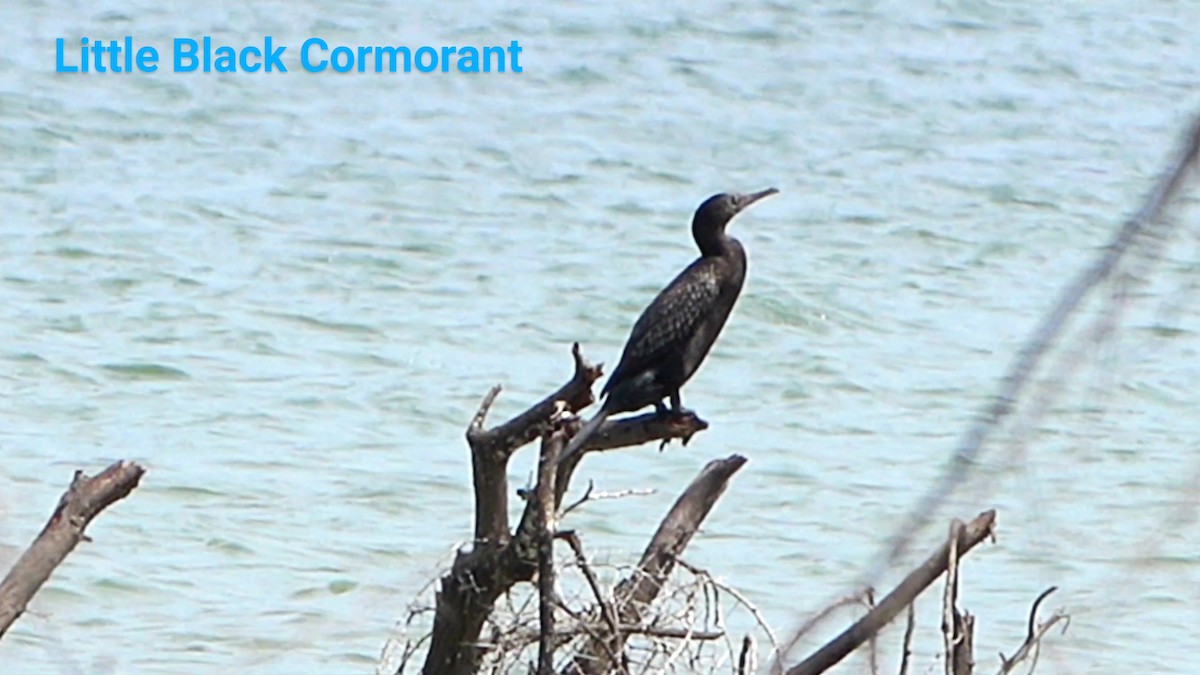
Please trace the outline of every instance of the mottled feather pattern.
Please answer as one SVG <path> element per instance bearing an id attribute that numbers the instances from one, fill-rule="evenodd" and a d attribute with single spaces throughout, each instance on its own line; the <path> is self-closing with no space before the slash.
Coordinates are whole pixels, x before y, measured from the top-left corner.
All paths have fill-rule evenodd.
<path id="1" fill-rule="evenodd" d="M 617 380 L 620 373 L 637 371 L 660 360 L 666 350 L 681 348 L 680 337 L 692 335 L 699 323 L 712 308 L 720 293 L 719 271 L 715 260 L 701 259 L 685 270 L 666 288 L 660 293 L 637 321 L 625 351 L 609 383 Z"/>

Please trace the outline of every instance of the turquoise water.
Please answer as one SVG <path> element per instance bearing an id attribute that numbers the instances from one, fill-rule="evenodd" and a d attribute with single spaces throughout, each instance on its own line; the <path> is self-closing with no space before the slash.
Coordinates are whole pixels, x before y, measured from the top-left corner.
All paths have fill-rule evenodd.
<path id="1" fill-rule="evenodd" d="M 409 600 L 470 531 L 469 465 L 462 431 L 488 387 L 503 382 L 497 421 L 557 387 L 570 373 L 569 344 L 580 341 L 588 358 L 613 364 L 637 312 L 694 254 L 687 226 L 693 208 L 711 192 L 779 187 L 782 193 L 738 219 L 733 228 L 750 253 L 749 282 L 729 326 L 683 398 L 713 424 L 686 448 L 633 450 L 589 460 L 584 472 L 600 489 L 657 488 L 655 495 L 596 503 L 570 518 L 594 556 L 633 559 L 679 491 L 709 459 L 737 452 L 750 458 L 687 555 L 743 591 L 783 635 L 855 582 L 935 475 L 1040 314 L 1149 187 L 1179 128 L 1198 105 L 1200 7 L 1189 4 L 920 2 L 908 3 L 668 3 L 642 8 L 584 3 L 521 10 L 490 2 L 394 7 L 381 2 L 122 7 L 25 3 L 0 9 L 8 34 L 0 61 L 0 450 L 0 562 L 6 567 L 41 528 L 77 467 L 93 471 L 124 457 L 149 467 L 141 488 L 104 514 L 0 645 L 5 673 L 370 672 Z M 998 453 L 979 473 L 994 479 L 953 498 L 938 519 L 1000 509 L 1000 544 L 973 554 L 964 574 L 964 604 L 981 619 L 975 641 L 981 669 L 1020 643 L 1030 600 L 1051 583 L 1075 618 L 1069 632 L 1050 641 L 1038 672 L 1191 672 L 1200 563 L 1187 526 L 1167 526 L 1194 492 L 1198 317 L 1187 290 L 1200 279 L 1189 229 L 1134 295 L 1114 342 L 1086 351 L 1086 362 L 1008 475 Z M 521 75 L 54 75 L 54 39 L 86 34 L 167 45 L 173 37 L 209 34 L 236 45 L 319 36 L 338 44 L 523 44 Z M 921 610 L 917 665 L 926 668 L 939 644 L 934 606 Z M 510 467 L 514 486 L 528 479 L 533 459 L 527 450 Z M 940 526 L 921 538 L 920 555 L 940 536 Z M 884 636 L 893 656 L 901 628 Z"/>

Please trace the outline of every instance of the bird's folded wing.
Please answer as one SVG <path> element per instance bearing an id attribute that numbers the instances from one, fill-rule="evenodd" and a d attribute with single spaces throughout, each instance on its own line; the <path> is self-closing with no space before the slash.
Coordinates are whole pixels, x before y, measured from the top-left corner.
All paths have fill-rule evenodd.
<path id="1" fill-rule="evenodd" d="M 717 271 L 708 265 L 699 265 L 685 270 L 654 299 L 635 324 L 623 355 L 609 382 L 619 381 L 625 373 L 636 373 L 659 362 L 672 351 L 682 351 L 690 338 L 698 329 L 699 324 L 715 304 L 720 292 Z"/>

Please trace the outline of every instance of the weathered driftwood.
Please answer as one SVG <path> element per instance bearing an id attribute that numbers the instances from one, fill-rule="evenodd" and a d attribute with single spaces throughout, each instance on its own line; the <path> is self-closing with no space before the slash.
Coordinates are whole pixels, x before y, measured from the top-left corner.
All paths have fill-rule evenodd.
<path id="1" fill-rule="evenodd" d="M 529 499 L 516 530 L 511 532 L 508 520 L 508 498 L 507 463 L 517 449 L 540 437 L 547 443 L 564 444 L 571 433 L 578 430 L 577 420 L 563 420 L 561 412 L 577 412 L 595 400 L 591 387 L 601 375 L 601 368 L 585 361 L 577 343 L 572 348 L 575 370 L 570 380 L 551 395 L 505 423 L 485 430 L 484 421 L 501 388 L 495 387 L 488 393 L 465 434 L 471 450 L 475 505 L 475 539 L 471 548 L 458 551 L 450 571 L 441 580 L 430 644 L 423 669 L 425 675 L 468 675 L 475 672 L 487 647 L 479 643 L 480 633 L 497 599 L 517 583 L 531 580 L 539 565 L 539 510 L 536 494 Z M 603 425 L 576 460 L 559 464 L 552 488 L 556 510 L 580 459 L 591 451 L 633 446 L 657 440 L 687 439 L 708 425 L 693 414 L 681 416 L 643 416 L 609 421 Z"/>
<path id="2" fill-rule="evenodd" d="M 681 554 L 725 489 L 730 479 L 748 461 L 738 454 L 709 462 L 677 500 L 661 523 L 644 552 L 636 570 L 618 585 L 614 592 L 617 618 L 621 625 L 639 626 L 642 610 L 654 601 L 674 567 L 677 557 Z M 613 657 L 622 653 L 629 631 L 610 631 L 604 623 L 596 626 L 592 636 L 563 672 L 574 675 L 597 675 L 609 672 L 615 665 Z"/>
<path id="3" fill-rule="evenodd" d="M 101 511 L 129 494 L 138 484 L 146 469 L 135 463 L 120 461 L 110 466 L 97 476 L 88 478 L 82 471 L 77 471 L 68 489 L 62 496 L 53 514 L 41 532 L 0 583 L 0 638 L 8 629 L 25 610 L 30 601 L 56 568 L 85 536 L 83 531 Z"/>
<path id="4" fill-rule="evenodd" d="M 891 621 L 922 592 L 947 570 L 952 546 L 957 550 L 957 557 L 963 556 L 979 543 L 993 534 L 996 513 L 993 509 L 981 514 L 972 521 L 956 531 L 957 536 L 950 538 L 938 550 L 915 569 L 889 594 L 868 613 L 843 632 L 800 663 L 786 671 L 787 675 L 816 675 L 824 672 L 835 665 L 868 640 Z"/>

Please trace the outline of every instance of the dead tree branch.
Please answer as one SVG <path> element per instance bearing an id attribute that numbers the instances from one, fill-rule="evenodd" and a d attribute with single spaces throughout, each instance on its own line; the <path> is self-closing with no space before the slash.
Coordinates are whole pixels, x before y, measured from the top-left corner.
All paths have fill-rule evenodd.
<path id="1" fill-rule="evenodd" d="M 506 477 L 507 463 L 513 452 L 542 435 L 562 404 L 568 411 L 576 412 L 593 403 L 592 385 L 602 376 L 602 368 L 585 361 L 577 342 L 572 348 L 574 371 L 571 379 L 556 391 L 523 412 L 497 427 L 485 430 L 483 426 L 487 414 L 501 390 L 497 385 L 488 393 L 468 428 L 466 438 L 471 449 L 475 492 L 475 540 L 499 542 L 508 537 L 508 487 Z"/>
<path id="2" fill-rule="evenodd" d="M 563 447 L 563 438 L 561 434 L 553 434 L 544 438 L 540 455 L 536 496 L 538 555 L 539 635 L 538 675 L 552 675 L 555 641 L 554 610 L 556 606 L 553 549 L 556 504 L 554 500 L 557 458 Z"/>
<path id="3" fill-rule="evenodd" d="M 670 412 L 666 414 L 651 413 L 630 417 L 607 420 L 590 438 L 580 452 L 569 458 L 565 458 L 559 466 L 559 473 L 557 481 L 557 497 L 560 503 L 569 483 L 569 477 L 587 454 L 643 444 L 651 440 L 661 440 L 665 443 L 678 437 L 685 446 L 694 434 L 708 428 L 708 423 L 691 411 L 680 413 Z M 573 428 L 572 433 L 577 432 L 579 428 Z"/>
<path id="4" fill-rule="evenodd" d="M 557 446 L 560 453 L 571 433 L 578 430 L 578 421 L 564 419 L 562 412 L 577 412 L 593 402 L 592 386 L 601 375 L 601 368 L 586 362 L 577 343 L 572 348 L 574 371 L 570 380 L 552 394 L 501 425 L 484 429 L 485 419 L 500 390 L 493 387 L 468 425 L 466 437 L 471 450 L 475 505 L 475 539 L 471 547 L 458 552 L 450 570 L 441 580 L 431 639 L 422 672 L 426 675 L 469 675 L 475 672 L 487 648 L 479 638 L 497 599 L 518 583 L 533 579 L 539 561 L 539 499 L 529 499 L 515 532 L 509 528 L 507 464 L 514 452 L 538 437 Z M 637 445 L 656 440 L 687 438 L 708 425 L 693 415 L 680 417 L 651 415 L 608 421 L 597 433 L 587 449 L 607 449 Z M 560 463 L 553 481 L 539 481 L 552 485 L 552 512 L 558 508 L 578 461 Z"/>
<path id="5" fill-rule="evenodd" d="M 1021 662 L 1032 655 L 1032 664 L 1029 672 L 1032 673 L 1037 663 L 1042 638 L 1056 623 L 1065 622 L 1063 633 L 1069 628 L 1070 617 L 1061 610 L 1056 610 L 1050 618 L 1040 624 L 1036 622 L 1037 611 L 1044 599 L 1057 590 L 1057 586 L 1051 586 L 1036 598 L 1031 608 L 1028 623 L 1027 637 L 1024 642 L 1011 657 L 1006 658 L 1003 653 L 999 654 L 1001 665 L 997 675 L 1006 675 Z"/>
<path id="6" fill-rule="evenodd" d="M 84 530 L 101 511 L 128 495 L 136 488 L 146 469 L 133 462 L 121 461 L 111 465 L 98 475 L 90 478 L 81 471 L 76 471 L 68 490 L 62 496 L 53 514 L 39 535 L 23 554 L 0 584 L 0 638 L 8 629 L 25 610 L 29 602 L 57 567 L 85 536 Z"/>
<path id="7" fill-rule="evenodd" d="M 708 423 L 689 410 L 681 413 L 671 412 L 664 414 L 653 412 L 635 416 L 608 420 L 599 428 L 585 446 L 588 451 L 603 451 L 627 447 L 631 445 L 644 443 L 646 438 L 659 439 L 666 441 L 679 438 L 685 446 L 694 434 L 708 428 Z"/>
<path id="8" fill-rule="evenodd" d="M 838 663 L 892 620 L 926 588 L 946 571 L 951 545 L 956 546 L 960 556 L 965 554 L 987 537 L 994 534 L 995 510 L 990 510 L 981 514 L 961 530 L 958 537 L 948 541 L 911 573 L 872 610 L 846 630 L 795 667 L 787 670 L 787 675 L 814 675 L 824 672 Z"/>
<path id="9" fill-rule="evenodd" d="M 614 592 L 617 616 L 621 624 L 639 625 L 642 610 L 654 601 L 673 568 L 675 561 L 686 547 L 727 486 L 729 481 L 747 460 L 738 454 L 727 458 L 709 462 L 678 499 L 661 523 L 644 552 L 637 569 L 631 576 L 620 583 Z M 579 675 L 598 675 L 609 672 L 614 665 L 612 655 L 621 653 L 628 633 L 604 631 L 602 640 L 589 639 L 564 672 Z"/>

